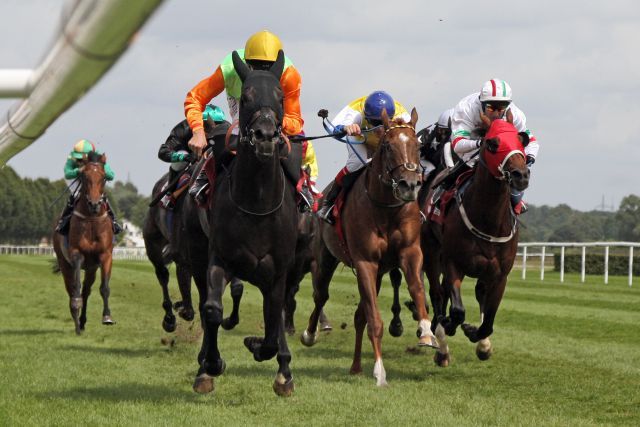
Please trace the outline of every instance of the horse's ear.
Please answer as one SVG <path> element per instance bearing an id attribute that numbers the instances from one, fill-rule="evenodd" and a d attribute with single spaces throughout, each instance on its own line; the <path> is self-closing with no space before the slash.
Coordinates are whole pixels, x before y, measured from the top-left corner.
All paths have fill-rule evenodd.
<path id="1" fill-rule="evenodd" d="M 284 70 L 284 64 L 285 60 L 284 53 L 282 49 L 280 49 L 276 60 L 269 70 L 270 71 L 276 76 L 279 81 L 281 77 Z"/>
<path id="2" fill-rule="evenodd" d="M 411 126 L 415 129 L 418 119 L 418 114 L 416 108 L 414 107 L 411 111 L 411 123 L 410 121 Z"/>
<path id="3" fill-rule="evenodd" d="M 383 124 L 385 129 L 387 129 L 390 127 L 389 122 L 389 117 L 387 113 L 386 108 L 383 108 L 381 115 L 381 120 Z"/>
<path id="4" fill-rule="evenodd" d="M 105 164 L 107 160 L 106 156 L 107 155 L 103 153 L 100 157 L 99 160 L 100 163 Z"/>
<path id="5" fill-rule="evenodd" d="M 513 124 L 513 120 L 514 120 L 513 114 L 511 110 L 512 109 L 507 109 L 506 114 L 506 120 L 508 123 Z"/>
<path id="6" fill-rule="evenodd" d="M 236 71 L 243 83 L 249 73 L 249 68 L 240 57 L 237 51 L 233 51 L 232 55 L 232 59 L 234 67 Z"/>
<path id="7" fill-rule="evenodd" d="M 529 135 L 525 132 L 520 132 L 519 131 L 518 136 L 523 146 L 524 147 L 525 147 L 529 144 L 530 140 Z"/>
<path id="8" fill-rule="evenodd" d="M 498 137 L 493 137 L 495 138 L 490 138 L 485 140 L 485 145 L 487 150 L 492 153 L 494 154 L 497 152 L 500 142 Z"/>

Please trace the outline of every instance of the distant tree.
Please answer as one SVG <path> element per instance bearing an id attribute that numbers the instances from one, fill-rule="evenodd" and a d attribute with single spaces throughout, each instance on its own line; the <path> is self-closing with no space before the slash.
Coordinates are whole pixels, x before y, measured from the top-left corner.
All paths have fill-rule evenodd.
<path id="1" fill-rule="evenodd" d="M 626 241 L 640 241 L 640 197 L 632 194 L 622 199 L 620 206 L 616 214 L 616 220 L 618 227 L 618 239 Z"/>

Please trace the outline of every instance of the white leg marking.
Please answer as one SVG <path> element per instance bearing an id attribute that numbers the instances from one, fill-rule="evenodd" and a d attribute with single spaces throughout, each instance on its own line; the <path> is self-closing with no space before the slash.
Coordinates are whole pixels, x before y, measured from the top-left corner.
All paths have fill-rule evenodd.
<path id="1" fill-rule="evenodd" d="M 491 343 L 489 339 L 490 338 L 486 338 L 479 341 L 478 340 L 477 346 L 477 350 L 484 353 L 490 352 L 491 348 Z"/>
<path id="2" fill-rule="evenodd" d="M 376 385 L 379 386 L 385 386 L 387 385 L 386 376 L 386 372 L 383 365 L 382 359 L 381 358 L 375 361 L 373 374 L 377 381 L 376 380 Z"/>
<path id="3" fill-rule="evenodd" d="M 449 353 L 449 350 L 445 331 L 441 324 L 438 324 L 435 333 L 438 341 L 439 347 L 438 352 L 445 355 Z"/>
<path id="4" fill-rule="evenodd" d="M 438 347 L 438 341 L 434 335 L 431 330 L 431 323 L 428 319 L 423 319 L 419 321 L 419 327 L 421 331 L 421 336 L 420 336 L 418 345 L 425 345 Z"/>

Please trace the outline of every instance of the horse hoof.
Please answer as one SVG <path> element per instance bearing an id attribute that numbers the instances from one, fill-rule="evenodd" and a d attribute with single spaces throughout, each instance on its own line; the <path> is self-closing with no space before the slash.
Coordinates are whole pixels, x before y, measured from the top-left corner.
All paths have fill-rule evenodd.
<path id="1" fill-rule="evenodd" d="M 195 315 L 193 309 L 188 309 L 185 308 L 178 310 L 178 315 L 183 319 L 186 321 L 191 321 L 194 319 Z"/>
<path id="2" fill-rule="evenodd" d="M 484 361 L 488 360 L 491 356 L 492 355 L 492 351 L 490 348 L 488 351 L 484 351 L 477 349 L 476 350 L 476 354 L 479 360 Z"/>
<path id="3" fill-rule="evenodd" d="M 327 323 L 321 323 L 320 326 L 320 331 L 325 332 L 327 332 L 332 331 L 332 327 L 330 323 L 326 322 Z"/>
<path id="4" fill-rule="evenodd" d="M 398 337 L 402 336 L 403 332 L 403 326 L 401 321 L 397 321 L 397 322 L 392 320 L 389 326 L 389 333 L 394 337 Z"/>
<path id="5" fill-rule="evenodd" d="M 317 341 L 317 334 L 311 334 L 305 329 L 301 336 L 301 340 L 302 344 L 308 347 L 310 347 L 314 345 Z"/>
<path id="6" fill-rule="evenodd" d="M 475 343 L 479 341 L 478 334 L 477 335 L 478 328 L 472 325 L 466 323 L 461 325 L 461 327 L 466 337 L 473 343 Z"/>
<path id="7" fill-rule="evenodd" d="M 214 383 L 214 377 L 208 375 L 204 373 L 197 376 L 194 382 L 193 386 L 193 390 L 197 393 L 204 394 L 212 392 L 215 388 Z"/>
<path id="8" fill-rule="evenodd" d="M 240 320 L 229 317 L 230 318 L 223 319 L 221 325 L 224 330 L 231 330 L 240 322 L 238 321 Z"/>
<path id="9" fill-rule="evenodd" d="M 435 336 L 430 335 L 426 335 L 419 338 L 418 345 L 420 347 L 428 347 L 436 349 L 439 349 L 439 345 Z"/>
<path id="10" fill-rule="evenodd" d="M 171 321 L 163 320 L 162 325 L 163 328 L 166 332 L 171 333 L 175 331 L 177 327 L 177 323 L 174 317 L 173 321 Z"/>
<path id="11" fill-rule="evenodd" d="M 295 327 L 291 326 L 285 326 L 285 330 L 288 336 L 292 336 L 295 335 L 296 329 L 295 331 Z"/>
<path id="12" fill-rule="evenodd" d="M 246 348 L 255 356 L 260 349 L 261 346 L 264 340 L 263 338 L 259 337 L 245 337 L 243 342 Z"/>
<path id="13" fill-rule="evenodd" d="M 81 329 L 78 325 L 75 329 L 76 336 L 77 335 L 79 336 L 82 335 L 83 329 Z"/>
<path id="14" fill-rule="evenodd" d="M 358 375 L 362 374 L 362 370 L 361 366 L 353 366 L 353 364 L 349 371 L 350 375 Z"/>
<path id="15" fill-rule="evenodd" d="M 449 353 L 443 354 L 439 352 L 436 352 L 433 359 L 436 364 L 437 365 L 444 368 L 449 366 L 450 361 L 450 357 Z"/>
<path id="16" fill-rule="evenodd" d="M 114 325 L 116 322 L 108 315 L 104 315 L 102 319 L 102 324 L 105 325 Z"/>
<path id="17" fill-rule="evenodd" d="M 278 373 L 275 380 L 273 384 L 273 389 L 276 394 L 281 397 L 290 397 L 294 390 L 294 385 L 293 378 L 290 378 L 287 382 L 282 374 Z"/>

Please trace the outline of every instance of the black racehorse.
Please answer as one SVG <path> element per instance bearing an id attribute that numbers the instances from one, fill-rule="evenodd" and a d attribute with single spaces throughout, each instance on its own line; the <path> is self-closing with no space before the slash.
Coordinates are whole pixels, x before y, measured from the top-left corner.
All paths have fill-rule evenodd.
<path id="1" fill-rule="evenodd" d="M 174 306 L 171 300 L 168 287 L 169 278 L 168 263 L 175 262 L 176 268 L 176 274 L 182 301 L 176 303 L 175 307 L 182 318 L 189 321 L 194 319 L 194 311 L 192 305 L 190 288 L 191 284 L 191 274 L 188 257 L 184 247 L 185 241 L 184 236 L 181 232 L 182 224 L 182 212 L 186 194 L 182 194 L 176 201 L 175 207 L 171 211 L 161 208 L 158 203 L 148 209 L 143 226 L 143 234 L 147 255 L 154 267 L 156 276 L 161 286 L 163 297 L 162 306 L 165 312 L 162 324 L 164 330 L 168 332 L 174 332 L 177 325 L 175 316 L 173 312 Z M 165 174 L 155 185 L 152 194 L 158 194 L 167 182 L 169 174 Z"/>
<path id="2" fill-rule="evenodd" d="M 214 387 L 213 377 L 224 373 L 225 365 L 218 348 L 218 331 L 223 319 L 222 297 L 226 274 L 230 273 L 257 286 L 263 295 L 264 337 L 248 337 L 243 341 L 257 361 L 269 360 L 276 355 L 279 367 L 273 386 L 276 395 L 287 396 L 293 392 L 293 380 L 289 365 L 291 356 L 287 343 L 282 312 L 286 293 L 286 278 L 295 256 L 298 217 L 294 186 L 288 183 L 279 156 L 287 154 L 287 147 L 281 135 L 283 115 L 283 92 L 279 81 L 284 67 L 284 53 L 280 50 L 277 60 L 268 71 L 252 70 L 241 60 L 236 51 L 233 55 L 234 66 L 243 83 L 239 108 L 239 136 L 236 156 L 229 169 L 217 176 L 212 208 L 209 213 L 210 235 L 209 244 L 206 299 L 201 311 L 204 329 L 202 348 L 197 360 L 200 366 L 193 387 L 196 392 L 203 393 L 212 391 Z"/>

